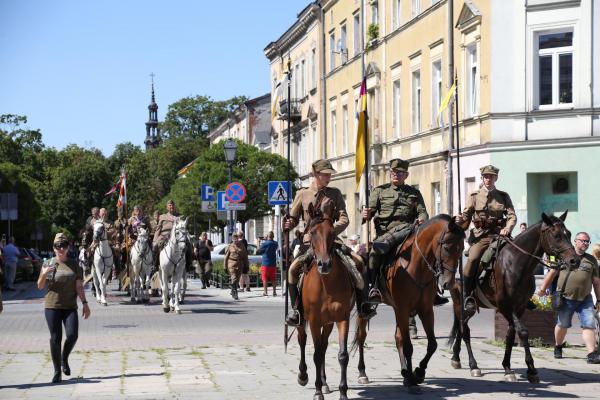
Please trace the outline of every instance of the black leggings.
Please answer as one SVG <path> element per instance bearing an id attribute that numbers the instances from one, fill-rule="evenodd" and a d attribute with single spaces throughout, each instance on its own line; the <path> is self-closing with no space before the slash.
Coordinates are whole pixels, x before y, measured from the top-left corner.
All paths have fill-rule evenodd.
<path id="1" fill-rule="evenodd" d="M 74 346 L 78 338 L 78 320 L 77 309 L 53 309 L 45 308 L 45 316 L 50 333 L 50 346 L 53 364 L 56 371 L 60 371 L 62 360 L 67 361 L 68 357 Z M 62 328 L 61 324 L 64 324 L 66 339 L 61 353 L 62 333 Z"/>

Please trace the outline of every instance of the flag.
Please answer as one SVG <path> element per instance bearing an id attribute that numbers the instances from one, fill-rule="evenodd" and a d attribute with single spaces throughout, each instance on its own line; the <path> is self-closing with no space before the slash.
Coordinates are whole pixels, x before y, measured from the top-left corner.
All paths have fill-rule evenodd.
<path id="1" fill-rule="evenodd" d="M 280 102 L 285 99 L 287 99 L 287 88 L 289 81 L 289 76 L 288 71 L 285 71 L 282 79 L 277 82 L 274 92 L 275 96 L 274 101 L 272 105 L 272 120 L 274 120 L 277 116 L 281 114 L 280 106 Z"/>
<path id="2" fill-rule="evenodd" d="M 365 134 L 368 134 L 367 129 L 367 101 L 366 78 L 364 76 L 361 85 L 359 103 L 359 110 L 357 127 L 356 138 L 355 168 L 355 180 L 358 188 L 365 165 Z"/>
<path id="3" fill-rule="evenodd" d="M 441 118 L 442 113 L 448 106 L 454 94 L 456 87 L 456 83 L 455 81 L 445 96 L 439 108 L 438 113 L 438 118 Z"/>
<path id="4" fill-rule="evenodd" d="M 111 194 L 116 192 L 118 189 L 121 182 L 121 180 L 119 180 L 106 194 L 105 192 L 105 196 L 111 195 Z"/>
<path id="5" fill-rule="evenodd" d="M 178 177 L 182 176 L 188 173 L 191 169 L 197 160 L 198 159 L 195 159 L 189 163 L 178 171 L 177 174 Z"/>
<path id="6" fill-rule="evenodd" d="M 126 206 L 127 202 L 126 187 L 126 175 L 124 171 L 121 174 L 120 185 L 119 196 L 117 204 L 117 208 L 121 208 L 122 206 Z"/>

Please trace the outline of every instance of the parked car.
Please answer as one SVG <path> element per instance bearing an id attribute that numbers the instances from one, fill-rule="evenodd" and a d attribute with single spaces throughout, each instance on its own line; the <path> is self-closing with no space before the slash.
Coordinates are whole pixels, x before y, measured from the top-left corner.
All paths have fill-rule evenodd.
<path id="1" fill-rule="evenodd" d="M 32 261 L 34 268 L 34 279 L 37 279 L 42 267 L 43 261 L 42 257 L 33 249 L 26 249 L 32 259 Z"/>
<path id="2" fill-rule="evenodd" d="M 217 244 L 211 253 L 211 261 L 215 262 L 216 261 L 223 261 L 225 252 L 228 244 Z M 253 244 L 248 244 L 249 264 L 261 264 L 262 259 L 262 255 L 256 255 L 257 247 Z"/>
<path id="3" fill-rule="evenodd" d="M 29 281 L 34 279 L 34 269 L 33 262 L 31 257 L 25 248 L 18 247 L 20 254 L 17 261 L 17 268 L 15 280 Z"/>

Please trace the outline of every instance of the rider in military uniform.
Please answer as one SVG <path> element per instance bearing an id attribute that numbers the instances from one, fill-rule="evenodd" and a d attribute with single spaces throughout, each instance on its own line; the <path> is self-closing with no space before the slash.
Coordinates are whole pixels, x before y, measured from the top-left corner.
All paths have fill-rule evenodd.
<path id="1" fill-rule="evenodd" d="M 159 216 L 156 228 L 154 233 L 153 246 L 153 253 L 155 262 L 155 266 L 158 270 L 160 262 L 159 258 L 160 252 L 168 240 L 175 221 L 179 217 L 179 213 L 176 210 L 175 204 L 173 200 L 168 200 L 167 205 L 167 213 Z M 188 271 L 192 263 L 192 247 L 188 240 L 186 240 L 186 269 Z"/>
<path id="2" fill-rule="evenodd" d="M 148 230 L 150 224 L 147 217 L 143 213 L 141 208 L 139 205 L 135 205 L 134 207 L 132 216 L 128 219 L 128 230 L 131 241 L 132 239 L 134 242 L 137 237 L 138 229 L 143 228 Z"/>
<path id="3" fill-rule="evenodd" d="M 418 189 L 404 183 L 408 176 L 409 162 L 401 159 L 392 159 L 390 163 L 390 182 L 377 187 L 372 192 L 369 198 L 368 208 L 364 208 L 362 213 L 363 223 L 374 218 L 376 233 L 376 237 L 373 243 L 373 249 L 370 253 L 369 267 L 372 271 L 370 277 L 372 289 L 369 294 L 369 300 L 373 302 L 381 302 L 381 294 L 378 288 L 378 281 L 381 265 L 385 255 L 405 240 L 410 234 L 415 223 L 420 224 L 427 220 L 428 216 L 422 195 Z"/>
<path id="4" fill-rule="evenodd" d="M 463 272 L 464 277 L 465 311 L 472 315 L 476 309 L 476 304 L 473 294 L 476 282 L 475 278 L 480 260 L 485 251 L 497 236 L 508 236 L 517 223 L 517 219 L 510 196 L 505 192 L 498 190 L 495 186 L 498 176 L 499 169 L 491 165 L 480 168 L 482 183 L 480 190 L 471 193 L 468 197 L 464 211 L 456 217 L 456 222 L 462 225 L 463 229 L 467 228 L 472 221 L 474 226 L 469 237 L 470 248 L 468 254 L 468 260 Z"/>
<path id="5" fill-rule="evenodd" d="M 334 223 L 334 231 L 337 236 L 344 231 L 349 224 L 349 220 L 344 199 L 339 189 L 328 187 L 331 178 L 331 174 L 336 172 L 328 160 L 320 159 L 312 163 L 312 174 L 314 179 L 310 187 L 299 190 L 295 197 L 290 210 L 290 214 L 284 218 L 284 230 L 289 231 L 297 226 L 300 218 L 304 220 L 305 226 L 310 226 L 311 219 L 308 211 L 310 203 L 315 207 L 318 197 L 322 196 L 321 204 L 327 201 L 333 203 L 334 213 L 333 217 Z M 298 257 L 294 261 L 288 270 L 288 285 L 292 309 L 286 319 L 287 323 L 294 326 L 299 325 L 301 318 L 298 308 L 298 283 L 302 265 L 309 262 L 312 256 L 308 251 L 310 247 L 310 233 L 305 233 Z M 374 315 L 374 310 L 363 308 L 365 296 L 361 290 L 356 289 L 357 310 L 368 319 Z M 351 255 L 354 262 L 361 259 L 358 255 Z M 339 239 L 335 241 L 337 246 L 341 243 Z"/>

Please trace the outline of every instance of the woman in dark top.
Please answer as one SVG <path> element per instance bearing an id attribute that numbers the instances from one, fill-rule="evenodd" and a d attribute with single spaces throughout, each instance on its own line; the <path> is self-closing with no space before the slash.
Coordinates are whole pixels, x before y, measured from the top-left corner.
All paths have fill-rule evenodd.
<path id="1" fill-rule="evenodd" d="M 37 283 L 39 289 L 43 290 L 48 281 L 48 291 L 44 299 L 45 316 L 50 333 L 50 348 L 54 369 L 53 383 L 61 382 L 61 367 L 64 374 L 68 376 L 71 372 L 68 362 L 68 358 L 77 340 L 78 334 L 77 297 L 81 300 L 83 307 L 82 317 L 86 320 L 90 314 L 90 310 L 86 300 L 82 282 L 83 272 L 80 266 L 72 259 L 68 258 L 69 244 L 68 238 L 62 233 L 57 233 L 53 245 L 56 256 L 42 267 Z M 61 353 L 62 333 L 62 327 L 64 323 L 66 339 Z"/>

